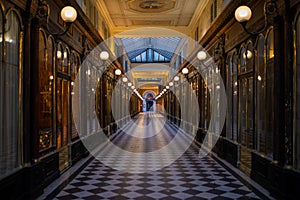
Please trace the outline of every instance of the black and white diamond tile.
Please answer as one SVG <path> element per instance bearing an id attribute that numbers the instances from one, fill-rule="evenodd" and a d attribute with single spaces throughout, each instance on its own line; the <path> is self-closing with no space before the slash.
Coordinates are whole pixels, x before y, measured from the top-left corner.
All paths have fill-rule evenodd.
<path id="1" fill-rule="evenodd" d="M 95 159 L 82 171 L 64 188 L 57 195 L 55 199 L 113 199 L 121 200 L 124 199 L 140 199 L 144 200 L 151 199 L 209 199 L 217 200 L 230 199 L 260 199 L 257 195 L 244 185 L 214 160 L 208 156 L 200 158 L 198 155 L 199 149 L 193 144 L 182 156 L 170 165 L 159 170 L 145 173 L 131 173 L 114 169 L 104 165 L 99 160 Z M 147 167 L 147 165 L 156 166 L 168 158 L 167 154 L 156 157 L 144 158 L 146 163 L 137 162 L 133 162 L 130 157 L 111 157 L 107 156 L 107 163 L 118 163 L 122 164 L 129 163 L 132 168 L 138 170 L 143 167 Z M 150 149 L 144 149 L 139 146 L 145 144 L 143 140 L 134 141 L 135 138 L 124 134 L 123 138 L 118 137 L 115 139 L 127 141 L 121 145 L 132 144 L 129 151 L 133 151 L 142 152 L 140 151 L 148 152 Z M 166 135 L 162 135 L 155 138 L 148 139 L 147 145 L 152 146 L 151 143 L 155 143 L 159 142 L 167 144 L 174 136 L 170 132 L 170 136 Z M 167 130 L 171 130 L 173 125 L 168 125 Z M 147 121 L 151 120 L 148 115 Z M 141 115 L 137 120 L 141 120 Z M 157 115 L 153 115 L 152 117 L 157 117 Z"/>
<path id="2" fill-rule="evenodd" d="M 205 157 L 201 159 L 197 158 L 196 150 L 190 149 L 179 159 L 171 165 L 153 173 L 131 174 L 115 170 L 103 165 L 100 161 L 94 160 L 73 180 L 56 196 L 56 199 L 145 199 L 260 199 L 255 194 L 210 157 Z"/>

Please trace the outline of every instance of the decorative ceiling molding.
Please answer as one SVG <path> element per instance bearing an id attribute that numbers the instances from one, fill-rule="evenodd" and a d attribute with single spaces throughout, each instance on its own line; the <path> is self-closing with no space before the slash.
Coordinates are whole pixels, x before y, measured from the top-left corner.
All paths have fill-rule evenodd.
<path id="1" fill-rule="evenodd" d="M 112 19 L 110 15 L 108 10 L 107 9 L 103 0 L 99 0 L 95 1 L 96 3 L 96 5 L 98 9 L 104 18 L 104 19 L 108 26 L 111 30 L 115 27 Z"/>
<path id="2" fill-rule="evenodd" d="M 161 13 L 175 9 L 178 2 L 179 1 L 171 0 L 130 0 L 128 1 L 127 2 L 127 8 L 131 11 L 133 11 L 141 13 Z"/>
<path id="3" fill-rule="evenodd" d="M 137 38 L 156 37 L 179 37 L 181 38 L 186 37 L 186 34 L 183 32 L 188 30 L 187 29 L 186 27 L 143 27 L 143 28 L 135 26 L 135 27 L 126 28 L 126 30 L 124 29 L 119 29 L 120 30 L 119 31 L 115 33 L 114 37 L 121 38 Z M 118 28 L 116 28 L 115 31 L 118 30 Z"/>
<path id="4" fill-rule="evenodd" d="M 195 11 L 199 4 L 199 0 L 189 0 L 188 2 L 185 0 L 118 0 L 97 0 L 97 6 L 104 18 L 113 34 L 122 32 L 123 31 L 138 27 L 152 26 L 169 28 L 177 30 L 185 34 L 189 35 L 190 31 L 186 29 L 194 15 Z M 141 10 L 133 8 L 132 4 L 136 7 L 140 7 L 141 3 L 146 6 L 157 5 L 163 5 L 169 9 L 157 10 L 160 8 L 148 8 L 148 10 L 153 10 L 150 12 L 145 12 L 141 7 Z"/>
<path id="5" fill-rule="evenodd" d="M 189 26 L 188 24 L 189 29 L 192 29 L 197 26 L 197 24 L 205 8 L 210 1 L 211 0 L 199 0 L 202 2 L 200 3 L 199 3 L 190 22 Z"/>

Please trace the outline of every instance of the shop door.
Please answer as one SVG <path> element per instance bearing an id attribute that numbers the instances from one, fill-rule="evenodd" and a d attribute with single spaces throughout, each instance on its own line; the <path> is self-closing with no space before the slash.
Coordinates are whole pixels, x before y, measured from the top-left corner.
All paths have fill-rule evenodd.
<path id="1" fill-rule="evenodd" d="M 62 171 L 67 168 L 70 164 L 70 160 L 69 139 L 70 139 L 69 134 L 69 85 L 69 81 L 63 78 L 58 78 L 57 81 L 57 146 L 59 154 L 59 170 Z"/>
<path id="2" fill-rule="evenodd" d="M 245 173 L 250 174 L 251 170 L 251 152 L 254 148 L 254 140 L 255 142 L 254 133 L 254 89 L 253 78 L 252 76 L 250 77 L 243 77 L 240 79 L 239 98 L 239 141 L 241 145 L 240 158 L 241 168 Z"/>

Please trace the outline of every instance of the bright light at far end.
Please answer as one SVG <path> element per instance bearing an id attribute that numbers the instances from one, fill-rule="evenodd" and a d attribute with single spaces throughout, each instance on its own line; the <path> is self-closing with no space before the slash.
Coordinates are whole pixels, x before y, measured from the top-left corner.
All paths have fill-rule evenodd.
<path id="1" fill-rule="evenodd" d="M 109 56 L 109 53 L 106 51 L 102 51 L 100 54 L 100 59 L 103 60 L 108 60 Z"/>
<path id="2" fill-rule="evenodd" d="M 242 22 L 249 21 L 250 17 L 251 19 L 252 14 L 251 9 L 247 6 L 241 6 L 237 8 L 235 12 L 235 18 L 238 22 Z"/>
<path id="3" fill-rule="evenodd" d="M 187 68 L 183 68 L 182 71 L 183 74 L 188 74 L 189 70 Z"/>
<path id="4" fill-rule="evenodd" d="M 61 11 L 61 19 L 62 17 L 63 21 L 68 22 L 74 22 L 76 20 L 77 16 L 77 12 L 74 8 L 70 6 L 68 6 L 64 7 Z"/>
<path id="5" fill-rule="evenodd" d="M 115 75 L 119 75 L 118 76 L 122 74 L 120 73 L 122 73 L 120 69 L 116 69 L 115 71 Z"/>

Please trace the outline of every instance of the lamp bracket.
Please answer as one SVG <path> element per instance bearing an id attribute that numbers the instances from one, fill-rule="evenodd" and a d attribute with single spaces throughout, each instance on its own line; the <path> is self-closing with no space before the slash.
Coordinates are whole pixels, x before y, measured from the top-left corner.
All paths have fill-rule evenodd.
<path id="1" fill-rule="evenodd" d="M 55 37 L 60 36 L 61 36 L 67 33 L 72 23 L 68 22 L 66 22 L 66 25 L 65 30 L 64 30 L 60 32 L 54 32 L 50 31 L 48 24 L 49 24 L 49 14 L 50 10 L 49 6 L 46 1 L 47 0 L 38 0 L 38 8 L 36 13 L 36 17 L 38 17 L 41 21 L 45 28 L 47 32 L 48 33 Z"/>
<path id="2" fill-rule="evenodd" d="M 240 22 L 240 23 L 245 31 L 246 32 L 249 34 L 254 35 L 256 35 L 262 33 L 267 28 L 268 24 L 268 19 L 269 17 L 273 17 L 274 18 L 277 14 L 278 16 L 278 10 L 276 2 L 278 0 L 269 0 L 265 2 L 264 7 L 264 28 L 263 26 L 260 30 L 253 32 L 248 30 L 246 26 L 247 22 L 248 21 Z"/>

